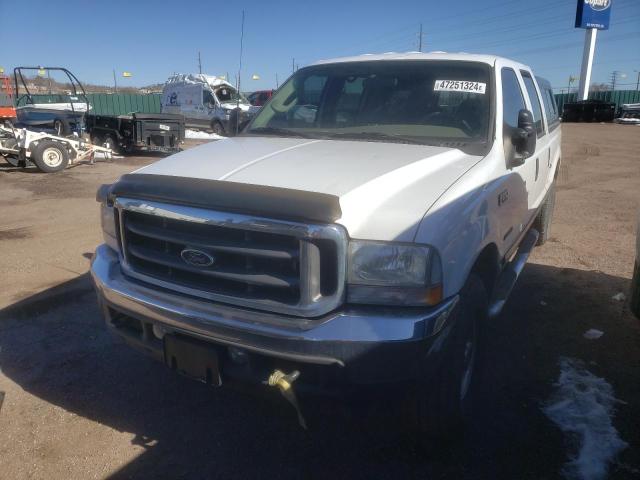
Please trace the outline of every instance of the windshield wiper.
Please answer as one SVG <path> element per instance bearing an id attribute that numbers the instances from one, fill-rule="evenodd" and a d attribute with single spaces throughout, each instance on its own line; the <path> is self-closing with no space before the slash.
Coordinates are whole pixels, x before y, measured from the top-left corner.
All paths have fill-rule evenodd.
<path id="1" fill-rule="evenodd" d="M 302 138 L 316 138 L 316 137 L 297 131 L 283 128 L 271 127 L 257 127 L 249 130 L 245 133 L 252 134 L 263 134 L 281 136 L 290 136 Z"/>
<path id="2" fill-rule="evenodd" d="M 403 143 L 423 145 L 425 143 L 415 139 L 414 138 L 380 132 L 342 132 L 332 133 L 327 132 L 327 135 L 334 138 L 345 138 L 367 140 L 377 140 L 382 141 L 387 140 L 399 143 Z"/>

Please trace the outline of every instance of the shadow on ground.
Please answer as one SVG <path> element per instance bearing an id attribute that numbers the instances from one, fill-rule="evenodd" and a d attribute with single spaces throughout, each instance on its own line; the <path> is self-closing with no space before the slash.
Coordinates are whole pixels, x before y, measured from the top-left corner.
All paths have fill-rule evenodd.
<path id="1" fill-rule="evenodd" d="M 528 265 L 503 315 L 487 327 L 487 365 L 482 378 L 482 390 L 473 420 L 465 437 L 445 447 L 427 451 L 415 447 L 413 442 L 388 423 L 380 429 L 377 418 L 353 416 L 335 404 L 315 402 L 310 432 L 301 431 L 287 406 L 226 389 L 216 390 L 180 377 L 129 348 L 108 333 L 102 322 L 87 275 L 0 310 L 0 363 L 4 374 L 31 394 L 81 416 L 122 431 L 135 432 L 133 443 L 145 446 L 145 452 L 113 474 L 112 478 L 454 478 L 557 478 L 566 458 L 566 440 L 540 412 L 540 405 L 547 397 L 558 374 L 557 360 L 561 354 L 589 361 L 594 373 L 605 377 L 628 404 L 621 406 L 616 424 L 625 440 L 632 446 L 621 456 L 626 468 L 615 467 L 611 478 L 627 478 L 629 465 L 638 466 L 639 433 L 634 425 L 640 411 L 637 381 L 640 376 L 640 336 L 623 303 L 611 299 L 612 294 L 629 289 L 627 280 L 595 272 Z M 606 332 L 599 341 L 586 341 L 581 334 L 590 327 Z"/>

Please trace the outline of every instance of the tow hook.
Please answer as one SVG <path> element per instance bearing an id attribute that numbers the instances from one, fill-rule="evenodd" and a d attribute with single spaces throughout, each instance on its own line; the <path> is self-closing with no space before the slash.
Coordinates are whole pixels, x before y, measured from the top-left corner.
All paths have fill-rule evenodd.
<path id="1" fill-rule="evenodd" d="M 297 413 L 299 423 L 302 428 L 306 430 L 307 426 L 304 418 L 302 415 L 293 386 L 293 382 L 299 377 L 300 372 L 296 370 L 288 374 L 276 369 L 271 374 L 265 383 L 272 387 L 277 387 L 286 400 L 294 407 Z"/>

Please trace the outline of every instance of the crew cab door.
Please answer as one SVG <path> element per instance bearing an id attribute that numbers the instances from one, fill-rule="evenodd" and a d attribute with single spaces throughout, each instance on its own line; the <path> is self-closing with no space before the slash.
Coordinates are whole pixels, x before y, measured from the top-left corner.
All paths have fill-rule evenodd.
<path id="1" fill-rule="evenodd" d="M 514 246 L 532 220 L 536 210 L 534 202 L 536 195 L 536 178 L 538 174 L 535 154 L 523 160 L 514 161 L 516 148 L 514 133 L 518 127 L 518 116 L 521 109 L 530 109 L 525 100 L 525 87 L 517 70 L 508 65 L 503 67 L 497 72 L 501 79 L 502 101 L 502 128 L 503 144 L 506 174 L 499 188 L 497 203 L 497 214 L 503 251 L 508 252 Z"/>
<path id="2" fill-rule="evenodd" d="M 551 85 L 549 82 L 542 79 L 536 78 L 536 82 L 541 96 L 542 94 L 545 122 L 547 129 L 550 156 L 547 166 L 548 168 L 546 181 L 548 186 L 553 182 L 557 172 L 556 171 L 561 155 L 561 133 L 559 113 Z"/>
<path id="3" fill-rule="evenodd" d="M 535 163 L 535 167 L 533 183 L 529 185 L 530 205 L 536 210 L 544 201 L 547 189 L 547 182 L 551 161 L 551 151 L 549 137 L 547 130 L 547 126 L 543 113 L 541 96 L 532 74 L 527 70 L 520 70 L 521 77 L 524 85 L 528 108 L 533 114 L 537 137 L 536 150 L 533 156 L 527 160 Z"/>

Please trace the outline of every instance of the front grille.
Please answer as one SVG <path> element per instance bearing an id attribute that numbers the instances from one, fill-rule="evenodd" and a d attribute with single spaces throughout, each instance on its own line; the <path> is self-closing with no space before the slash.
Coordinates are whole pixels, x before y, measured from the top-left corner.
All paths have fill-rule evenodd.
<path id="1" fill-rule="evenodd" d="M 116 202 L 120 220 L 120 230 L 125 273 L 146 281 L 184 293 L 233 304 L 307 317 L 321 315 L 336 307 L 342 300 L 344 280 L 344 261 L 346 237 L 342 229 L 334 225 L 309 225 L 173 205 L 120 198 Z M 193 262 L 190 256 L 194 251 L 206 263 Z"/>

